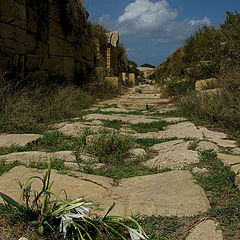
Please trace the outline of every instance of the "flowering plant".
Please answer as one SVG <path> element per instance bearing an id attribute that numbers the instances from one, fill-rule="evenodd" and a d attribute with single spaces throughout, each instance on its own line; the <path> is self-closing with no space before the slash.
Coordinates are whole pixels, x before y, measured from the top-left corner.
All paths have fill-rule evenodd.
<path id="1" fill-rule="evenodd" d="M 21 215 L 25 221 L 29 222 L 33 225 L 37 226 L 39 234 L 43 234 L 46 228 L 50 229 L 54 232 L 54 227 L 58 224 L 60 218 L 60 230 L 63 234 L 64 238 L 70 238 L 74 240 L 83 240 L 87 239 L 91 240 L 96 239 L 118 239 L 127 240 L 126 236 L 130 236 L 131 240 L 144 240 L 149 239 L 139 224 L 133 218 L 118 216 L 108 216 L 114 207 L 115 203 L 108 210 L 104 217 L 91 217 L 91 211 L 96 204 L 91 202 L 86 202 L 82 197 L 71 201 L 63 199 L 58 195 L 50 191 L 54 182 L 50 182 L 51 170 L 51 162 L 49 158 L 48 163 L 48 168 L 43 177 L 33 176 L 27 179 L 23 184 L 19 183 L 22 190 L 22 198 L 26 201 L 23 206 L 8 196 L 0 192 L 0 195 L 7 204 Z M 32 180 L 39 179 L 42 184 L 42 188 L 40 192 L 32 191 L 31 188 Z M 137 229 L 130 228 L 125 222 L 120 220 L 130 221 L 136 225 Z M 55 197 L 52 202 L 51 197 Z M 34 196 L 32 201 L 32 195 Z"/>

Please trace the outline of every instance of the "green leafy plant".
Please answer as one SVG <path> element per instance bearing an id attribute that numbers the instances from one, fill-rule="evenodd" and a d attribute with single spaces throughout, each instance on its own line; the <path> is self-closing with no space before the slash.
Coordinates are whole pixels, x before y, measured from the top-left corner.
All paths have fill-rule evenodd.
<path id="1" fill-rule="evenodd" d="M 35 176 L 29 177 L 23 184 L 19 183 L 22 190 L 22 197 L 24 201 L 24 204 L 20 204 L 10 197 L 5 194 L 0 192 L 0 195 L 7 205 L 18 213 L 24 221 L 31 222 L 31 224 L 37 227 L 37 231 L 41 235 L 45 233 L 45 229 L 49 229 L 53 231 L 60 221 L 60 230 L 63 234 L 64 238 L 83 240 L 86 239 L 92 240 L 93 239 L 119 239 L 126 240 L 130 236 L 131 240 L 149 239 L 136 220 L 128 217 L 116 216 L 109 216 L 109 214 L 115 206 L 115 203 L 109 208 L 104 217 L 92 217 L 91 212 L 93 208 L 97 204 L 85 201 L 84 198 L 80 198 L 73 200 L 66 200 L 51 191 L 53 183 L 51 180 L 51 161 L 49 158 L 48 163 L 48 168 L 43 177 Z M 32 181 L 36 179 L 41 181 L 42 187 L 39 193 L 32 189 Z M 137 227 L 137 229 L 133 229 L 126 224 L 128 220 Z M 50 200 L 52 196 L 55 200 Z"/>

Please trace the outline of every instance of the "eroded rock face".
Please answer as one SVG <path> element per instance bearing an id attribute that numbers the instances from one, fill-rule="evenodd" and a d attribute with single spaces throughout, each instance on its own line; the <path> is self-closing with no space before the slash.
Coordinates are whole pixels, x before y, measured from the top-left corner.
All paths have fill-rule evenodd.
<path id="1" fill-rule="evenodd" d="M 157 144 L 152 147 L 152 149 L 158 151 L 158 155 L 152 159 L 148 160 L 147 162 L 143 163 L 145 167 L 146 166 L 152 168 L 163 169 L 165 168 L 178 169 L 191 164 L 200 162 L 199 161 L 198 154 L 196 151 L 188 150 L 189 147 L 191 143 L 190 141 L 186 142 L 182 140 L 175 140 L 177 141 L 173 141 Z"/>
<path id="2" fill-rule="evenodd" d="M 214 221 L 209 219 L 202 222 L 192 229 L 191 230 L 189 236 L 185 239 L 188 240 L 223 240 L 222 230 L 217 229 L 218 224 Z"/>
<path id="3" fill-rule="evenodd" d="M 113 215 L 119 215 L 128 216 L 139 213 L 144 215 L 167 216 L 192 216 L 202 212 L 206 212 L 210 207 L 209 203 L 202 188 L 194 182 L 192 174 L 188 171 L 173 171 L 160 174 L 138 177 L 127 179 L 122 179 L 117 186 L 114 186 L 112 179 L 104 177 L 84 174 L 77 172 L 71 172 L 70 176 L 58 174 L 54 169 L 50 178 L 54 181 L 52 192 L 58 193 L 60 190 L 65 189 L 69 199 L 74 199 L 85 195 L 87 199 L 100 203 L 103 208 L 108 209 L 115 201 L 116 205 L 112 212 Z M 24 182 L 29 176 L 42 176 L 45 172 L 41 170 L 27 168 L 23 166 L 19 166 L 14 168 L 7 173 L 0 176 L 0 191 L 8 195 L 14 199 L 20 201 L 21 191 L 16 181 Z M 39 191 L 41 186 L 38 181 L 33 181 L 33 188 Z M 104 215 L 105 211 L 98 213 Z"/>
<path id="4" fill-rule="evenodd" d="M 29 143 L 31 143 L 42 137 L 42 135 L 36 134 L 0 134 L 0 147 L 10 147 L 11 145 L 15 145 L 24 146 L 28 144 Z"/>

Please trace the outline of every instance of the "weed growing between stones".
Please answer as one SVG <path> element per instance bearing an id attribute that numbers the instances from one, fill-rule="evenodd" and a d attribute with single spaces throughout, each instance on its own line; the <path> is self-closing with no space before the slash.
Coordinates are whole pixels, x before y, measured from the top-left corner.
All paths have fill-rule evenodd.
<path id="1" fill-rule="evenodd" d="M 235 185 L 234 186 L 235 175 L 228 166 L 224 166 L 222 162 L 217 159 L 216 153 L 209 151 L 205 151 L 200 153 L 200 166 L 208 169 L 208 174 L 200 176 L 196 175 L 195 176 L 196 181 L 203 187 L 210 202 L 212 209 L 209 210 L 208 215 L 211 217 L 216 218 L 222 228 L 225 239 L 234 240 L 240 239 L 240 227 L 239 223 L 240 217 L 240 197 L 237 189 Z"/>
<path id="2" fill-rule="evenodd" d="M 104 127 L 109 128 L 113 128 L 118 130 L 123 126 L 124 122 L 121 120 L 102 120 L 102 121 L 104 125 Z"/>
<path id="3" fill-rule="evenodd" d="M 125 135 L 121 135 L 116 132 L 109 133 L 107 132 L 103 132 L 102 134 L 96 135 L 89 145 L 87 146 L 87 150 L 91 153 L 98 157 L 100 162 L 109 164 L 116 161 L 121 162 L 123 162 L 125 158 L 129 157 L 129 150 L 132 148 L 133 144 L 133 140 L 129 137 Z"/>
<path id="4" fill-rule="evenodd" d="M 168 123 L 167 122 L 163 120 L 160 120 L 155 122 L 149 123 L 142 123 L 134 124 L 131 126 L 133 130 L 137 131 L 139 133 L 156 132 L 164 130 L 164 127 L 170 124 Z"/>
<path id="5" fill-rule="evenodd" d="M 30 225 L 35 226 L 39 234 L 51 236 L 51 239 L 59 239 L 59 236 L 63 235 L 64 239 L 87 239 L 91 240 L 104 239 L 130 239 L 134 240 L 149 239 L 137 221 L 132 218 L 119 216 L 108 216 L 116 204 L 112 205 L 103 217 L 93 216 L 91 212 L 96 204 L 94 203 L 85 201 L 84 198 L 80 198 L 73 200 L 66 200 L 52 192 L 51 190 L 53 183 L 51 180 L 51 161 L 49 158 L 48 163 L 48 168 L 43 177 L 34 176 L 30 177 L 23 183 L 19 183 L 19 185 L 22 190 L 22 198 L 25 204 L 20 204 L 5 194 L 0 192 L 0 195 L 6 204 L 5 209 L 1 205 L 1 212 L 10 213 L 13 217 L 13 214 L 20 220 Z M 40 192 L 32 190 L 32 180 L 39 180 L 42 185 Z M 133 223 L 135 228 L 129 226 L 126 221 Z M 56 230 L 60 223 L 60 234 Z"/>

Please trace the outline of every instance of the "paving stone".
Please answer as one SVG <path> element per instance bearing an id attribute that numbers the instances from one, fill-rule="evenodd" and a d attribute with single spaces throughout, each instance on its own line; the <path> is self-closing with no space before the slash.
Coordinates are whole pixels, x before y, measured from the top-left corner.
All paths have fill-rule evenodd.
<path id="1" fill-rule="evenodd" d="M 104 109 L 100 109 L 101 112 L 109 112 L 124 113 L 128 113 L 132 111 L 127 109 L 121 108 L 106 108 Z"/>
<path id="2" fill-rule="evenodd" d="M 192 229 L 191 230 L 189 236 L 185 239 L 188 240 L 223 240 L 223 236 L 222 231 L 217 229 L 218 225 L 215 221 L 208 219 L 210 220 L 206 220 L 200 223 Z"/>
<path id="3" fill-rule="evenodd" d="M 119 115 L 121 114 L 116 115 L 112 115 L 96 114 L 89 114 L 84 117 L 85 120 L 91 120 L 95 119 L 100 120 L 122 120 L 124 122 L 128 122 L 133 124 L 142 123 L 150 123 L 155 122 L 160 120 L 155 119 L 152 119 L 145 116 L 139 115 Z"/>
<path id="4" fill-rule="evenodd" d="M 202 141 L 198 143 L 198 147 L 195 149 L 200 151 L 213 150 L 215 152 L 219 152 L 219 147 L 215 144 L 211 142 L 207 141 Z"/>
<path id="5" fill-rule="evenodd" d="M 236 154 L 240 155 L 240 148 L 235 148 L 230 151 L 234 154 Z"/>
<path id="6" fill-rule="evenodd" d="M 235 174 L 239 174 L 240 172 L 240 164 L 236 164 L 236 165 L 231 166 L 231 172 L 232 170 Z"/>
<path id="7" fill-rule="evenodd" d="M 158 155 L 152 159 L 149 160 L 143 163 L 143 165 L 152 168 L 164 169 L 165 168 L 178 169 L 191 164 L 200 162 L 199 161 L 198 154 L 196 151 L 188 150 L 189 147 L 192 142 L 188 141 L 189 142 L 185 142 L 182 140 L 178 140 L 174 141 L 171 141 L 154 145 L 152 149 L 158 151 Z"/>
<path id="8" fill-rule="evenodd" d="M 36 134 L 0 134 L 0 147 L 10 147 L 11 145 L 15 145 L 24 146 L 32 142 L 33 142 L 42 137 L 42 135 Z"/>
<path id="9" fill-rule="evenodd" d="M 56 159 L 61 159 L 69 162 L 73 162 L 76 161 L 76 157 L 73 151 L 62 151 L 50 153 L 37 151 L 30 151 L 28 152 L 22 152 L 12 153 L 5 155 L 0 156 L 0 161 L 6 161 L 7 164 L 11 163 L 15 161 L 19 161 L 26 164 L 30 164 L 32 162 L 37 162 L 35 163 L 41 162 L 45 162 L 49 159 L 47 158 Z"/>
<path id="10" fill-rule="evenodd" d="M 54 181 L 52 192 L 59 193 L 63 188 L 66 192 L 69 199 L 74 199 L 84 195 L 89 200 L 101 203 L 101 207 L 108 209 L 115 201 L 116 205 L 112 212 L 113 215 L 119 215 L 128 216 L 139 213 L 144 215 L 165 216 L 193 216 L 208 211 L 210 207 L 209 203 L 203 190 L 200 186 L 196 184 L 190 171 L 173 171 L 152 175 L 119 180 L 118 186 L 114 185 L 113 180 L 105 177 L 90 175 L 72 171 L 67 175 L 58 174 L 56 170 L 52 170 L 51 180 Z M 23 166 L 17 166 L 1 176 L 0 177 L 0 191 L 8 195 L 14 199 L 20 202 L 21 191 L 16 181 L 24 182 L 29 176 L 42 176 L 45 171 L 35 169 L 27 168 Z M 33 189 L 40 190 L 41 186 L 38 181 L 34 181 L 32 185 Z M 98 213 L 104 215 L 106 211 Z"/>
<path id="11" fill-rule="evenodd" d="M 230 166 L 235 164 L 240 163 L 240 156 L 237 156 L 228 154 L 218 153 L 218 157 L 224 164 L 225 165 Z"/>

